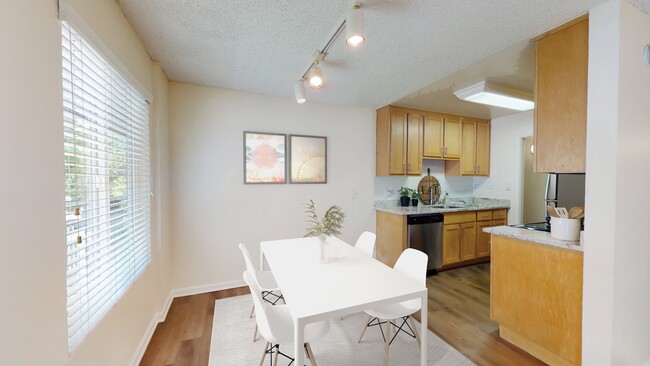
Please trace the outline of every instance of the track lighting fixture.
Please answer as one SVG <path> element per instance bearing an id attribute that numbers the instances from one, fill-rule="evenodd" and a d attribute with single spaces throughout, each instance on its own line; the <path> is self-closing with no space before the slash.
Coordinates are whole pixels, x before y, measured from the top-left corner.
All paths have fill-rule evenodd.
<path id="1" fill-rule="evenodd" d="M 306 103 L 305 91 L 303 81 L 307 80 L 312 89 L 320 89 L 324 83 L 323 74 L 318 64 L 323 60 L 329 48 L 342 31 L 345 26 L 346 30 L 346 44 L 352 47 L 359 47 L 366 41 L 363 32 L 363 17 L 360 8 L 360 2 L 353 0 L 352 5 L 337 29 L 322 49 L 316 50 L 313 59 L 300 79 L 300 82 L 294 86 L 294 90 L 297 103 Z"/>
<path id="2" fill-rule="evenodd" d="M 363 16 L 357 4 L 351 9 L 349 11 L 346 20 L 346 44 L 352 47 L 356 47 L 361 46 L 365 42 L 365 38 L 363 34 Z"/>
<path id="3" fill-rule="evenodd" d="M 313 66 L 309 75 L 309 82 L 310 86 L 314 89 L 320 89 L 323 85 L 323 77 L 322 72 L 318 66 Z"/>
<path id="4" fill-rule="evenodd" d="M 306 100 L 304 84 L 303 80 L 297 81 L 294 87 L 296 102 L 300 104 L 302 104 L 306 102 Z"/>

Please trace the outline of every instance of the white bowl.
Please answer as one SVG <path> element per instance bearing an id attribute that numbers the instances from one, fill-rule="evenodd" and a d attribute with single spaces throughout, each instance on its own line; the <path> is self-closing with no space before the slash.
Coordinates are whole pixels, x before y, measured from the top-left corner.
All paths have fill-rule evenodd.
<path id="1" fill-rule="evenodd" d="M 580 236 L 580 227 L 581 227 L 579 219 L 574 219 L 551 217 L 551 237 L 557 239 L 571 241 L 575 241 L 579 240 Z"/>

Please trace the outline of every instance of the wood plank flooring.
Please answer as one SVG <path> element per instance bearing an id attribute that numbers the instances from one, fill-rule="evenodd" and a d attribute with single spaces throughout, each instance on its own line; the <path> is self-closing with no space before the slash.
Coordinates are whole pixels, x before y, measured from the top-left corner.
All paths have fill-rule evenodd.
<path id="1" fill-rule="evenodd" d="M 429 289 L 428 316 L 429 328 L 444 340 L 480 366 L 514 365 L 523 366 L 545 364 L 498 337 L 498 324 L 489 319 L 489 264 L 481 264 L 440 273 L 427 279 L 427 285 Z M 215 300 L 249 293 L 248 288 L 234 289 L 196 295 L 174 299 L 165 322 L 158 325 L 140 364 L 144 366 L 183 366 L 187 365 L 206 366 L 208 361 Z"/>

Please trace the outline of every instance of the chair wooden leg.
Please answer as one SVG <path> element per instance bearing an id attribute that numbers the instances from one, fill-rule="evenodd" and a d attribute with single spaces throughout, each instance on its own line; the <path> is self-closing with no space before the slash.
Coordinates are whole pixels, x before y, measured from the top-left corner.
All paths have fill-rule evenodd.
<path id="1" fill-rule="evenodd" d="M 249 317 L 249 318 L 253 318 L 251 317 L 253 316 L 255 307 L 254 304 L 253 305 L 250 312 Z"/>
<path id="2" fill-rule="evenodd" d="M 413 331 L 417 341 L 418 345 L 420 348 L 422 347 L 421 342 L 417 328 L 414 323 L 413 319 L 410 315 L 408 319 Z"/>
<path id="3" fill-rule="evenodd" d="M 260 361 L 259 366 L 262 366 L 265 359 L 267 350 L 268 350 L 269 343 L 268 340 L 264 346 L 262 356 Z"/>
<path id="4" fill-rule="evenodd" d="M 369 316 L 367 322 L 366 320 L 365 325 L 358 340 L 358 343 L 360 343 L 365 332 L 368 327 L 368 325 L 372 318 L 372 316 Z"/>
<path id="5" fill-rule="evenodd" d="M 257 333 L 258 329 L 258 327 L 257 323 L 256 323 L 254 331 L 253 340 L 253 342 L 256 342 Z"/>
<path id="6" fill-rule="evenodd" d="M 305 343 L 305 347 L 307 352 L 307 355 L 312 365 L 313 366 L 317 366 L 317 365 L 313 352 L 309 343 Z"/>
<path id="7" fill-rule="evenodd" d="M 279 350 L 279 345 L 278 345 L 275 350 L 274 356 L 273 365 L 278 365 L 278 359 L 280 351 Z"/>
<path id="8" fill-rule="evenodd" d="M 385 347 L 384 362 L 384 366 L 388 366 L 389 349 L 390 341 L 390 334 L 391 322 L 387 318 L 386 323 L 386 334 Z"/>

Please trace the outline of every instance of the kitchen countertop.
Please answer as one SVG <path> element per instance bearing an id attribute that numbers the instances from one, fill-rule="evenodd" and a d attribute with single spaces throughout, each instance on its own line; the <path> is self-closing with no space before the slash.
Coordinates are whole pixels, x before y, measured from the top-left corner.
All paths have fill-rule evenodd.
<path id="1" fill-rule="evenodd" d="M 499 235 L 525 241 L 552 246 L 569 250 L 583 252 L 585 248 L 580 243 L 580 241 L 568 241 L 552 238 L 549 232 L 537 231 L 521 228 L 516 228 L 508 226 L 498 226 L 496 227 L 483 228 L 483 231 L 494 235 Z"/>
<path id="2" fill-rule="evenodd" d="M 446 207 L 442 208 L 425 205 L 421 203 L 414 207 L 412 206 L 403 207 L 398 205 L 399 203 L 395 200 L 375 201 L 375 210 L 401 215 L 409 215 L 433 213 L 461 212 L 466 211 L 473 211 L 510 208 L 510 200 L 494 199 L 471 197 L 455 198 L 451 199 L 449 205 L 454 206 L 463 206 L 461 207 Z"/>

